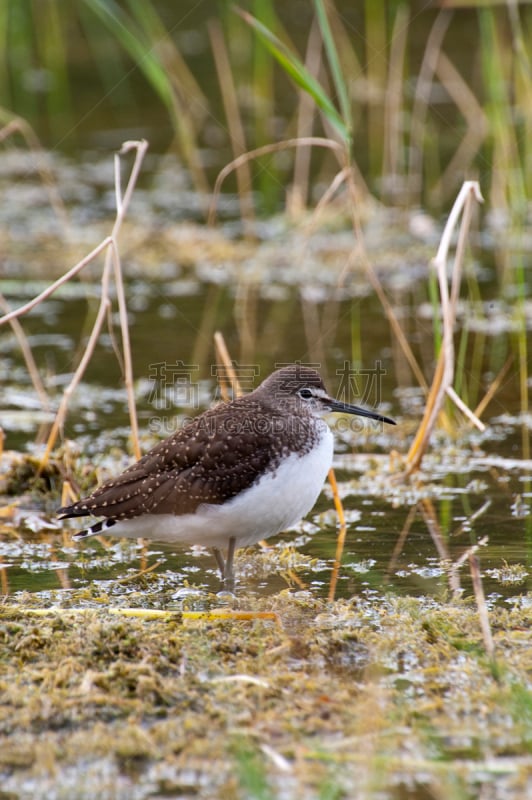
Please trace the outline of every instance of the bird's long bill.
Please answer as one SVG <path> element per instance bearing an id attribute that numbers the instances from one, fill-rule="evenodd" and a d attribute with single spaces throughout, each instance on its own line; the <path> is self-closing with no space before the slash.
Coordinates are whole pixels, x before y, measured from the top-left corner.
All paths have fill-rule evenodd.
<path id="1" fill-rule="evenodd" d="M 361 416 L 394 425 L 396 424 L 394 420 L 385 416 L 379 414 L 375 412 L 355 405 L 347 404 L 337 400 L 333 400 L 330 407 L 332 412 L 337 412 Z"/>

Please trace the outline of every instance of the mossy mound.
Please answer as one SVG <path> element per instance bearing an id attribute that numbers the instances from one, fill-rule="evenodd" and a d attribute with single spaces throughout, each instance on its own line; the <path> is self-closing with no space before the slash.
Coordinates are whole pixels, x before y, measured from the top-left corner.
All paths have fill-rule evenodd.
<path id="1" fill-rule="evenodd" d="M 62 608 L 42 609 L 34 595 L 19 596 L 17 604 L 3 604 L 0 614 L 0 768 L 4 791 L 18 797 L 86 797 L 141 798 L 157 796 L 246 798 L 301 797 L 309 798 L 376 797 L 420 797 L 473 798 L 488 790 L 490 797 L 518 798 L 529 796 L 532 786 L 532 707 L 530 647 L 530 596 L 511 609 L 496 607 L 489 613 L 496 646 L 495 662 L 485 656 L 476 608 L 468 602 L 451 603 L 391 596 L 328 603 L 305 592 L 282 592 L 270 598 L 241 597 L 237 608 L 263 615 L 254 619 L 217 618 L 212 611 L 220 598 L 207 595 L 197 601 L 202 613 L 183 606 L 143 618 L 113 614 L 100 595 L 86 591 L 56 593 Z M 126 597 L 140 615 L 151 602 L 145 588 Z"/>

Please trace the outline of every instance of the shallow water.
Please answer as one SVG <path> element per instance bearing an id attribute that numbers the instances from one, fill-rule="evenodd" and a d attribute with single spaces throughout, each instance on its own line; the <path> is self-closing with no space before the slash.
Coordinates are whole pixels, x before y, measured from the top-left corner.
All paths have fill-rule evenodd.
<path id="1" fill-rule="evenodd" d="M 353 347 L 349 322 L 358 299 L 329 300 L 336 329 L 325 337 L 327 358 L 322 367 L 333 392 L 381 409 L 397 418 L 398 427 L 382 429 L 339 418 L 330 420 L 336 430 L 337 475 L 348 518 L 348 530 L 335 596 L 387 592 L 439 597 L 458 591 L 472 593 L 468 565 L 451 567 L 472 544 L 488 538 L 479 552 L 486 593 L 490 602 L 512 602 L 530 589 L 531 507 L 530 463 L 521 461 L 522 436 L 530 421 L 518 415 L 518 403 L 511 381 L 489 407 L 491 422 L 484 434 L 463 425 L 458 436 L 438 434 L 417 480 L 409 483 L 387 475 L 390 451 L 405 452 L 423 408 L 423 395 L 408 387 L 396 387 L 397 363 L 378 303 L 370 297 L 363 302 L 363 325 L 375 333 L 364 341 L 362 368 L 354 374 L 342 372 Z M 216 298 L 213 326 L 231 328 L 228 316 L 238 308 L 233 288 L 198 282 L 185 297 L 176 288 L 189 279 L 184 276 L 173 285 L 137 280 L 126 287 L 132 308 L 130 323 L 137 403 L 143 451 L 217 398 L 215 367 L 194 362 L 193 352 L 211 354 L 211 347 L 199 337 L 208 309 Z M 215 592 L 220 586 L 212 557 L 155 543 L 146 548 L 109 539 L 105 548 L 93 541 L 74 546 L 54 518 L 55 500 L 24 496 L 14 499 L 21 505 L 0 529 L 3 589 L 9 592 L 78 588 L 96 580 L 105 592 L 125 591 L 120 581 L 157 562 L 154 574 L 176 587 L 176 602 L 184 585 Z M 36 361 L 46 372 L 45 383 L 52 399 L 52 411 L 44 411 L 31 387 L 15 338 L 5 329 L 0 339 L 6 448 L 39 453 L 34 437 L 51 418 L 71 373 L 82 321 L 89 321 L 95 285 L 64 291 L 23 320 Z M 73 398 L 64 432 L 75 454 L 107 475 L 118 472 L 129 463 L 127 403 L 110 336 L 105 333 L 83 382 Z M 258 548 L 239 555 L 237 563 L 241 591 L 267 595 L 285 588 L 309 587 L 320 595 L 328 596 L 336 548 L 336 521 L 328 488 L 315 509 L 297 529 L 268 542 L 276 549 L 265 559 Z M 256 300 L 256 363 L 239 362 L 240 376 L 248 389 L 280 361 L 309 360 L 308 310 L 296 289 L 286 288 L 282 298 Z M 11 305 L 23 303 L 39 286 L 9 282 Z M 157 584 L 149 584 L 150 602 L 157 602 Z M 323 316 L 327 301 L 311 309 Z M 235 350 L 237 340 L 229 332 L 228 345 Z M 377 471 L 370 454 L 378 455 Z M 272 334 L 273 319 L 280 329 Z"/>
<path id="2" fill-rule="evenodd" d="M 411 504 L 407 501 L 398 507 L 381 497 L 364 497 L 364 489 L 359 487 L 345 499 L 348 529 L 336 593 L 336 597 L 370 596 L 384 592 L 417 596 L 446 597 L 459 590 L 471 595 L 471 582 L 467 562 L 453 570 L 452 565 L 470 545 L 486 537 L 487 541 L 479 553 L 488 602 L 512 602 L 531 588 L 528 540 L 529 518 L 516 510 L 511 491 L 519 486 L 519 475 L 501 485 L 489 478 L 483 492 L 446 488 L 445 498 Z M 75 546 L 57 529 L 42 530 L 43 516 L 29 513 L 11 530 L 0 528 L 0 558 L 5 590 L 40 592 L 61 589 L 79 589 L 95 581 L 105 593 L 127 594 L 121 580 L 131 578 L 133 587 L 139 586 L 134 576 L 147 567 L 157 565 L 146 589 L 152 603 L 157 603 L 157 592 L 174 585 L 176 601 L 184 598 L 183 586 L 201 591 L 219 591 L 220 585 L 214 559 L 205 551 L 152 543 L 145 546 L 108 539 L 105 547 L 93 540 Z M 320 595 L 328 595 L 335 555 L 337 534 L 330 501 L 323 497 L 314 512 L 294 530 L 268 541 L 273 552 L 262 553 L 259 547 L 240 552 L 237 557 L 238 592 L 267 595 L 285 588 L 308 588 Z M 469 478 L 486 484 L 485 472 L 472 471 Z M 521 493 L 521 508 L 531 505 L 532 493 Z M 486 504 L 486 510 L 469 526 L 468 519 Z M 164 580 L 159 588 L 155 576 Z"/>
<path id="3" fill-rule="evenodd" d="M 445 430 L 436 432 L 422 472 L 406 484 L 397 474 L 424 411 L 425 394 L 416 384 L 365 273 L 351 264 L 353 233 L 341 216 L 311 227 L 278 217 L 258 224 L 256 241 L 242 240 L 232 222 L 215 230 L 174 221 L 176 205 L 187 203 L 177 164 L 168 158 L 150 163 L 156 176 L 151 187 L 137 190 L 120 240 L 142 452 L 219 398 L 212 333 L 222 330 L 243 388 L 248 391 L 280 364 L 298 360 L 318 366 L 331 392 L 347 401 L 363 403 L 397 419 L 394 429 L 338 418 L 334 421 L 339 484 L 348 512 L 348 529 L 336 595 L 381 591 L 437 596 L 447 591 L 470 590 L 467 564 L 449 577 L 449 565 L 480 539 L 489 538 L 479 552 L 487 595 L 502 602 L 528 591 L 532 541 L 530 438 L 531 415 L 522 413 L 516 340 L 516 298 L 527 286 L 512 286 L 509 274 L 501 296 L 496 233 L 486 217 L 482 231 L 470 234 L 474 251 L 468 261 L 456 322 L 457 391 L 473 409 L 505 369 L 500 384 L 482 417 L 488 428 L 481 433 L 455 414 Z M 0 159 L 12 202 L 0 210 L 10 252 L 0 272 L 0 290 L 13 308 L 27 302 L 108 234 L 114 199 L 102 187 L 113 182 L 108 162 L 91 160 L 80 166 L 54 156 L 55 173 L 69 202 L 69 236 L 65 239 L 38 176 L 9 153 Z M 84 585 L 95 579 L 106 584 L 160 561 L 155 572 L 174 582 L 216 591 L 219 582 L 211 558 L 153 544 L 145 555 L 130 543 L 72 545 L 54 517 L 60 486 L 55 484 L 48 496 L 27 495 L 24 487 L 4 501 L 18 506 L 0 517 L 0 553 L 5 591 L 43 591 Z M 46 409 L 34 390 L 17 339 L 8 326 L 0 327 L 0 403 L 6 450 L 38 454 L 63 393 L 80 358 L 95 319 L 100 293 L 101 263 L 96 263 L 21 320 L 50 402 Z M 430 377 L 434 364 L 434 313 L 428 286 L 430 264 L 441 230 L 433 219 L 421 237 L 412 233 L 415 215 L 371 206 L 364 232 L 366 249 L 422 370 Z M 72 398 L 62 436 L 74 460 L 106 478 L 130 464 L 129 421 L 122 371 L 115 350 L 121 347 L 115 292 L 111 287 L 112 313 L 81 383 Z M 317 594 L 328 595 L 336 548 L 336 522 L 328 490 L 300 529 L 277 538 L 271 559 L 254 549 L 237 560 L 243 590 L 269 594 L 287 586 L 310 586 Z M 525 297 L 521 307 L 531 351 L 532 305 Z M 33 202 L 24 227 L 19 223 L 30 186 Z M 295 555 L 283 557 L 284 542 L 295 544 Z"/>

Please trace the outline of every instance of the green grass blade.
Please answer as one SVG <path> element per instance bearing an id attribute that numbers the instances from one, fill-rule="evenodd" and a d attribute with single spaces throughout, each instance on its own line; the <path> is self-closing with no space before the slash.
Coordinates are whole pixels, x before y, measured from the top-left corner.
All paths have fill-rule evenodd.
<path id="1" fill-rule="evenodd" d="M 243 738 L 239 738 L 234 746 L 235 765 L 241 796 L 249 800 L 273 800 L 274 796 L 271 788 L 266 765 L 260 751 L 254 748 Z"/>
<path id="2" fill-rule="evenodd" d="M 110 0 L 85 0 L 86 5 L 96 14 L 130 55 L 152 85 L 156 90 L 168 109 L 173 113 L 174 105 L 171 86 L 167 75 L 163 67 L 152 50 L 149 43 L 144 40 L 141 31 L 135 33 L 133 22 L 118 5 Z"/>
<path id="3" fill-rule="evenodd" d="M 349 95 L 340 64 L 338 52 L 331 29 L 323 0 L 314 0 L 315 8 L 320 30 L 337 94 L 341 114 L 350 134 L 351 126 L 350 122 L 351 118 Z"/>
<path id="4" fill-rule="evenodd" d="M 294 82 L 311 96 L 328 121 L 340 136 L 345 145 L 349 148 L 350 136 L 348 128 L 338 111 L 322 87 L 310 73 L 298 57 L 288 49 L 281 40 L 255 17 L 242 9 L 236 8 L 234 9 L 254 31 L 262 42 Z"/>

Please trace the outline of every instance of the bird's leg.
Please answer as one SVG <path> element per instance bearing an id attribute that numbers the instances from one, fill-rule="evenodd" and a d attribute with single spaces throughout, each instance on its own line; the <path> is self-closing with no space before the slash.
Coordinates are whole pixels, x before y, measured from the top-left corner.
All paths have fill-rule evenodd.
<path id="1" fill-rule="evenodd" d="M 221 551 L 217 548 L 212 548 L 212 551 L 217 563 L 220 573 L 222 581 L 225 579 L 226 565 Z"/>
<path id="2" fill-rule="evenodd" d="M 225 560 L 220 549 L 218 548 L 212 548 L 213 554 L 217 562 L 224 588 L 231 589 L 234 585 L 234 579 L 233 562 L 236 545 L 236 539 L 231 537 L 228 543 L 227 554 Z"/>
<path id="3" fill-rule="evenodd" d="M 226 558 L 225 565 L 224 578 L 225 588 L 234 586 L 234 579 L 233 562 L 236 545 L 236 540 L 233 536 L 229 539 Z"/>

